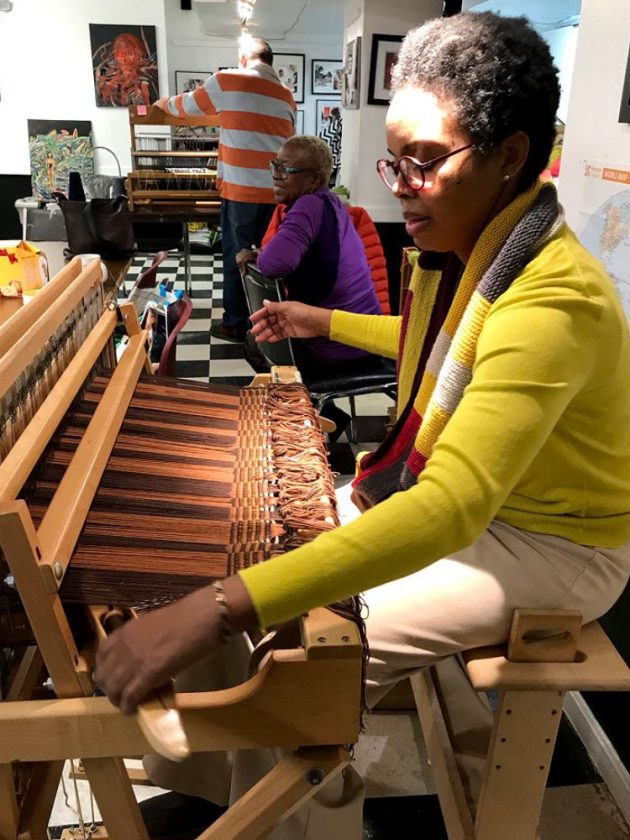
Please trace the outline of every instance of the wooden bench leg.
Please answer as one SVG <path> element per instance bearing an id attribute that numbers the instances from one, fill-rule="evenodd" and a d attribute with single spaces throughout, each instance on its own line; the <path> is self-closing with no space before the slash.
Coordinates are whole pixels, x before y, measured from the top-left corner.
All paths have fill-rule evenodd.
<path id="1" fill-rule="evenodd" d="M 13 767 L 10 765 L 0 765 L 0 840 L 13 840 L 17 837 L 19 821 L 19 812 L 16 795 L 14 782 Z"/>
<path id="2" fill-rule="evenodd" d="M 483 783 L 477 809 L 475 840 L 504 840 L 508 826 L 511 840 L 536 840 L 545 789 L 561 716 L 564 692 L 544 691 L 510 691 L 501 694 L 497 710 Z"/>
<path id="3" fill-rule="evenodd" d="M 265 776 L 239 799 L 219 820 L 199 836 L 198 840 L 262 840 L 278 822 L 291 814 L 320 791 L 327 783 L 340 774 L 350 761 L 350 755 L 340 747 L 323 748 L 305 748 L 282 760 Z"/>
<path id="4" fill-rule="evenodd" d="M 420 721 L 428 757 L 432 768 L 433 779 L 438 796 L 448 837 L 454 840 L 475 840 L 474 830 L 471 812 L 457 766 L 444 715 L 435 684 L 433 670 L 429 668 L 410 676 L 410 680 Z"/>

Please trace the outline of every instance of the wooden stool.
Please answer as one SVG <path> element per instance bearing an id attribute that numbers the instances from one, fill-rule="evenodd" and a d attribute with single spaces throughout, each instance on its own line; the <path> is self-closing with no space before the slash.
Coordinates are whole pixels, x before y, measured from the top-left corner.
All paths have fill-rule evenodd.
<path id="1" fill-rule="evenodd" d="M 458 769 L 449 732 L 448 711 L 439 691 L 434 669 L 427 669 L 413 676 L 411 682 L 449 840 L 503 840 L 508 836 L 513 840 L 536 840 L 542 803 L 566 691 L 630 691 L 630 670 L 596 621 L 581 628 L 581 615 L 571 611 L 544 612 L 533 610 L 515 610 L 508 648 L 479 648 L 465 653 L 466 668 L 475 690 L 499 692 L 480 795 L 475 803 L 470 801 Z"/>

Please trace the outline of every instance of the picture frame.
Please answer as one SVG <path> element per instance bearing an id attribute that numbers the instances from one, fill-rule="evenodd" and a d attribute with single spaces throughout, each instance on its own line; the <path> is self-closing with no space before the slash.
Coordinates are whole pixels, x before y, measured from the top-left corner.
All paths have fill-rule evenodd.
<path id="1" fill-rule="evenodd" d="M 373 105 L 389 105 L 389 93 L 391 86 L 391 73 L 396 61 L 403 39 L 402 35 L 375 34 L 372 37 L 372 42 L 367 103 Z"/>
<path id="2" fill-rule="evenodd" d="M 179 94 L 192 91 L 204 83 L 207 78 L 212 74 L 212 71 L 183 71 L 175 70 L 175 93 Z"/>
<path id="3" fill-rule="evenodd" d="M 297 109 L 296 113 L 295 130 L 296 135 L 304 135 L 304 109 Z"/>
<path id="4" fill-rule="evenodd" d="M 345 109 L 358 109 L 360 102 L 360 71 L 361 49 L 361 37 L 357 37 L 346 44 L 344 54 L 344 68 L 342 94 L 342 104 Z"/>
<path id="5" fill-rule="evenodd" d="M 313 95 L 322 94 L 329 96 L 334 95 L 341 95 L 343 82 L 343 61 L 339 60 L 321 59 L 311 59 L 311 92 Z"/>
<path id="6" fill-rule="evenodd" d="M 627 61 L 620 108 L 618 122 L 623 123 L 630 123 L 630 49 L 629 49 Z"/>
<path id="7" fill-rule="evenodd" d="M 89 28 L 93 82 L 97 107 L 127 107 L 131 105 L 151 105 L 159 96 L 159 74 L 156 27 L 152 25 L 126 25 L 89 23 Z M 133 67 L 124 73 L 120 71 L 119 54 L 134 56 Z"/>
<path id="8" fill-rule="evenodd" d="M 303 103 L 305 91 L 305 54 L 274 53 L 274 68 L 283 84 L 292 91 L 295 103 Z"/>
<path id="9" fill-rule="evenodd" d="M 320 99 L 316 99 L 315 108 L 315 134 L 319 137 L 325 121 L 328 117 L 332 108 L 340 109 L 340 100 L 333 98 Z"/>

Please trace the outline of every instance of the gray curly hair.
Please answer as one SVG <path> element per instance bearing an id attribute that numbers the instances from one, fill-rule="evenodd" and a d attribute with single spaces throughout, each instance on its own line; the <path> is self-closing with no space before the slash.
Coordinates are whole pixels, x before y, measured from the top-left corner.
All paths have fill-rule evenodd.
<path id="1" fill-rule="evenodd" d="M 303 155 L 304 163 L 314 170 L 321 178 L 321 186 L 327 185 L 330 179 L 333 167 L 333 162 L 331 150 L 325 141 L 318 137 L 306 135 L 298 135 L 287 139 L 283 144 L 283 148 L 289 148 L 301 151 Z"/>

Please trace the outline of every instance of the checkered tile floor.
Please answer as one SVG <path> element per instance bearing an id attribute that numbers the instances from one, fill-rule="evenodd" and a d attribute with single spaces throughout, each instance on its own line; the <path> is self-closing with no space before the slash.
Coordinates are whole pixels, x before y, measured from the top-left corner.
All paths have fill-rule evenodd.
<path id="1" fill-rule="evenodd" d="M 177 376 L 207 382 L 210 378 L 218 383 L 242 385 L 251 381 L 253 371 L 242 356 L 242 346 L 210 338 L 210 327 L 212 323 L 221 320 L 222 312 L 223 277 L 221 256 L 193 256 L 191 258 L 191 279 L 193 308 L 192 315 L 177 339 Z M 175 254 L 163 262 L 158 273 L 158 281 L 175 279 L 175 289 L 184 289 L 184 262 Z M 138 256 L 127 276 L 126 285 L 129 290 L 140 271 L 151 263 L 152 256 Z"/>
<path id="2" fill-rule="evenodd" d="M 177 339 L 177 376 L 204 382 L 210 381 L 225 384 L 244 385 L 250 382 L 254 372 L 243 357 L 243 345 L 210 338 L 210 325 L 221 320 L 223 287 L 222 255 L 191 256 L 191 277 L 193 308 L 192 315 Z M 361 450 L 383 439 L 386 412 L 392 401 L 381 395 L 367 395 L 357 398 L 357 431 Z M 330 447 L 331 462 L 335 471 L 347 475 L 354 473 L 354 453 L 357 447 L 349 445 L 344 434 L 338 442 Z M 158 281 L 175 279 L 175 289 L 184 289 L 184 260 L 174 253 L 160 265 Z M 126 278 L 126 289 L 130 290 L 138 274 L 151 263 L 152 255 L 138 255 Z M 340 400 L 336 403 L 344 410 L 349 411 L 348 401 Z"/>

